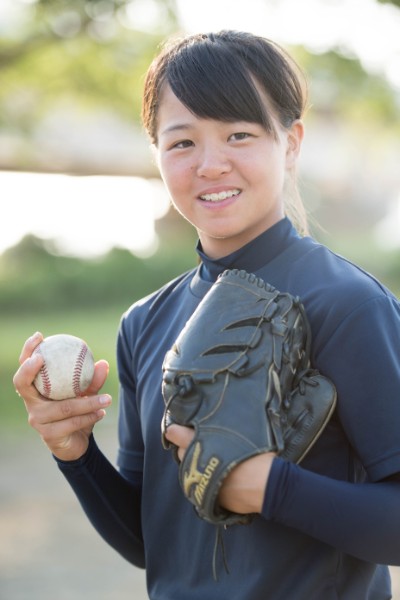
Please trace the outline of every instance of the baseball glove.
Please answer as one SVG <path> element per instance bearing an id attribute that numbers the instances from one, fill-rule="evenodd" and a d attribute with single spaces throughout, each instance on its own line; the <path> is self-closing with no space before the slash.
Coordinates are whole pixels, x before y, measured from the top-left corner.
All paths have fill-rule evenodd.
<path id="1" fill-rule="evenodd" d="M 172 422 L 194 428 L 195 434 L 179 467 L 179 480 L 185 496 L 194 506 L 199 516 L 210 523 L 221 525 L 250 522 L 252 516 L 229 512 L 218 504 L 218 493 L 223 480 L 236 465 L 255 455 L 271 451 L 290 461 L 300 462 L 318 438 L 333 412 L 336 400 L 335 388 L 329 380 L 310 368 L 310 330 L 304 309 L 299 299 L 277 290 L 256 276 L 241 270 L 228 270 L 222 273 L 198 306 L 164 359 L 162 390 L 165 406 L 162 428 L 162 440 L 165 448 L 175 447 L 165 438 L 165 430 Z"/>

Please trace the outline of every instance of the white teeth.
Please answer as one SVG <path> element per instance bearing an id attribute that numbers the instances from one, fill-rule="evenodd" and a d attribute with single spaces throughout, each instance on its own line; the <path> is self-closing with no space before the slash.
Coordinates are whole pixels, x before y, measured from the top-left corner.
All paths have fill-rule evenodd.
<path id="1" fill-rule="evenodd" d="M 234 190 L 224 191 L 217 193 L 207 194 L 200 196 L 201 199 L 207 201 L 212 202 L 216 202 L 230 198 L 239 194 L 241 190 L 235 189 Z"/>

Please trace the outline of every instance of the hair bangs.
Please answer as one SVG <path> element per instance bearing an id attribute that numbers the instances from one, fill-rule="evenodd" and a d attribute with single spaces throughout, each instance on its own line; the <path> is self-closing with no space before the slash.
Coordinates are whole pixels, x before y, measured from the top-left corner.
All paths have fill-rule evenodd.
<path id="1" fill-rule="evenodd" d="M 248 68 L 239 57 L 220 45 L 209 41 L 206 43 L 188 46 L 174 56 L 167 67 L 166 79 L 177 98 L 194 114 L 200 118 L 206 118 L 229 122 L 242 121 L 260 123 L 268 132 L 274 132 L 273 126 L 261 97 L 254 83 Z"/>

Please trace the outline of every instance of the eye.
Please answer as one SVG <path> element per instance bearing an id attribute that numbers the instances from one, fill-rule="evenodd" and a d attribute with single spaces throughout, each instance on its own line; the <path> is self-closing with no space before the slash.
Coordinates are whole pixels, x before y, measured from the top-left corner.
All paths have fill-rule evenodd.
<path id="1" fill-rule="evenodd" d="M 192 141 L 187 139 L 188 140 L 182 140 L 178 142 L 171 144 L 169 149 L 182 149 L 187 148 L 193 145 L 193 143 Z"/>
<path id="2" fill-rule="evenodd" d="M 239 132 L 232 134 L 229 138 L 230 140 L 237 141 L 241 141 L 253 136 L 249 133 L 245 132 Z"/>

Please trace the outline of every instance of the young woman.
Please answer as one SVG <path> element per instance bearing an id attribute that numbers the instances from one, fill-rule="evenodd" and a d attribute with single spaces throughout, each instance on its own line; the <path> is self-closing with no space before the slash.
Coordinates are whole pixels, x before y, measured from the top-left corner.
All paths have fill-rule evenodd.
<path id="1" fill-rule="evenodd" d="M 118 363 L 120 383 L 119 471 L 113 468 L 96 445 L 92 430 L 112 399 L 98 393 L 107 376 L 107 364 L 100 360 L 87 398 L 46 402 L 31 384 L 41 365 L 40 355 L 30 356 L 42 337 L 38 333 L 25 343 L 14 382 L 27 407 L 30 424 L 39 432 L 99 533 L 126 559 L 147 570 L 148 589 L 151 600 L 269 600 L 383 600 L 391 597 L 387 564 L 400 565 L 400 306 L 396 298 L 373 277 L 307 236 L 303 209 L 296 193 L 295 168 L 303 137 L 302 117 L 306 100 L 301 75 L 292 60 L 273 42 L 247 33 L 229 31 L 191 36 L 167 46 L 151 65 L 145 82 L 143 120 L 154 147 L 160 171 L 175 208 L 197 229 L 200 265 L 134 305 L 122 317 L 118 340 Z M 250 525 L 230 526 L 223 534 L 229 573 L 224 570 L 221 556 L 217 555 L 218 581 L 213 580 L 212 565 L 215 528 L 198 517 L 180 489 L 176 461 L 161 446 L 160 427 L 164 406 L 161 391 L 161 367 L 164 355 L 220 272 L 230 267 L 251 271 L 278 289 L 301 297 L 313 331 L 312 364 L 335 383 L 338 395 L 337 410 L 317 443 L 299 467 L 268 453 L 242 463 L 227 478 L 221 490 L 220 503 L 233 511 L 259 513 Z M 191 439 L 191 430 L 171 425 L 167 437 L 180 448 L 181 457 Z"/>

